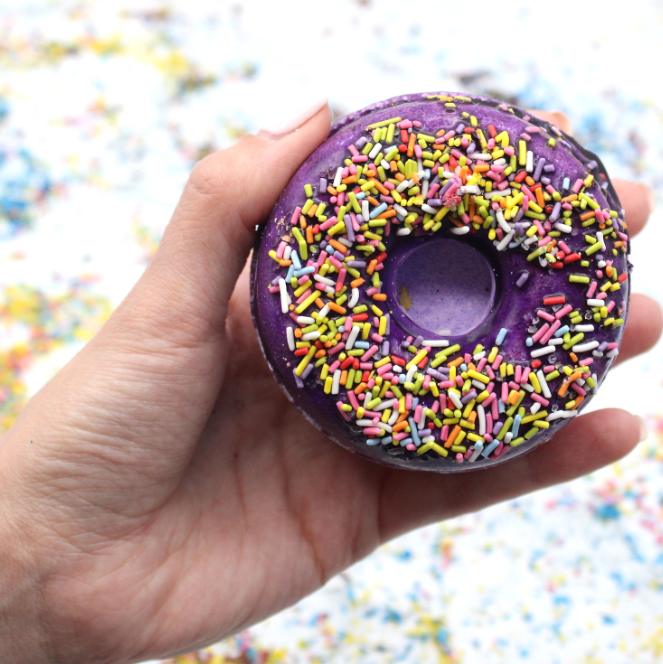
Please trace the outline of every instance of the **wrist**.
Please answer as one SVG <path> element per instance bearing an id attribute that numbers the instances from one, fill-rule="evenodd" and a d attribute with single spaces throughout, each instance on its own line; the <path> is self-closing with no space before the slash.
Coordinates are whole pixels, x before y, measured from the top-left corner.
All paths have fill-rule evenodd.
<path id="1" fill-rule="evenodd" d="M 42 574 L 24 533 L 14 525 L 16 508 L 7 504 L 11 501 L 4 500 L 0 502 L 0 651 L 4 662 L 28 662 L 36 664 L 47 664 L 53 661 L 49 655 L 48 641 L 42 618 L 41 585 Z M 29 514 L 29 510 L 24 510 L 24 514 Z"/>

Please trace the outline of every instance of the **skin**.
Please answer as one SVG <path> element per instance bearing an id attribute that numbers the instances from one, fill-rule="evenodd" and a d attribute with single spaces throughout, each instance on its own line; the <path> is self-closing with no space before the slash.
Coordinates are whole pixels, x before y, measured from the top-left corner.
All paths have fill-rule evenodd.
<path id="1" fill-rule="evenodd" d="M 253 243 L 255 225 L 263 221 L 299 164 L 325 139 L 331 121 L 327 105 L 288 136 L 247 136 L 232 148 L 208 156 L 195 166 L 158 250 L 143 276 L 96 337 L 29 402 L 0 443 L 0 648 L 8 661 L 116 663 L 184 653 L 214 642 L 289 606 L 385 541 L 411 529 L 577 477 L 623 457 L 642 439 L 642 420 L 622 410 L 609 409 L 577 417 L 551 441 L 530 454 L 489 471 L 442 476 L 380 467 L 349 453 L 322 436 L 290 404 L 273 379 L 260 352 L 250 317 L 246 261 Z M 652 299 L 635 294 L 619 360 L 623 360 L 651 348 L 662 331 L 661 309 Z M 633 236 L 642 229 L 651 210 L 646 188 L 628 181 L 615 182 Z M 564 116 L 533 111 L 570 131 Z"/>

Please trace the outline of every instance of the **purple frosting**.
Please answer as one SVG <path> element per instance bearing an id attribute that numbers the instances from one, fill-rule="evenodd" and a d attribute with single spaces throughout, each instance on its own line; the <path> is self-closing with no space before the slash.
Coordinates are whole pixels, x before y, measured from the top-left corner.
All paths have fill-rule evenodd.
<path id="1" fill-rule="evenodd" d="M 442 129 L 462 131 L 470 124 L 463 111 L 475 117 L 484 132 L 489 124 L 508 133 L 517 148 L 519 136 L 535 126 L 526 147 L 534 152 L 533 170 L 527 174 L 567 196 L 575 182 L 591 172 L 596 183 L 587 189 L 601 208 L 618 211 L 623 220 L 620 203 L 600 160 L 550 124 L 519 109 L 488 98 L 472 96 L 472 100 L 454 99 L 455 109 L 419 93 L 381 101 L 335 122 L 326 141 L 304 162 L 281 195 L 266 224 L 261 228 L 253 255 L 251 297 L 254 320 L 265 356 L 276 379 L 290 399 L 316 427 L 343 447 L 379 463 L 402 468 L 450 472 L 489 467 L 524 454 L 552 437 L 569 419 L 552 419 L 549 427 L 516 447 L 505 446 L 502 455 L 459 464 L 454 453 L 445 458 L 431 452 L 420 455 L 399 445 L 368 444 L 361 427 L 343 419 L 336 404 L 344 390 L 336 397 L 324 393 L 322 382 L 316 379 L 319 370 L 306 369 L 300 377 L 293 373 L 300 359 L 289 349 L 284 329 L 294 321 L 281 311 L 280 297 L 267 289 L 287 272 L 268 255 L 290 231 L 293 210 L 305 200 L 304 185 L 312 184 L 315 191 L 322 180 L 332 184 L 336 170 L 350 156 L 346 148 L 352 144 L 361 148 L 370 137 L 365 126 L 398 116 L 423 123 L 419 131 L 430 134 Z M 620 276 L 631 271 L 627 253 L 601 250 L 590 257 L 590 268 L 582 268 L 579 260 L 559 270 L 540 266 L 538 257 L 529 262 L 526 257 L 536 246 L 498 251 L 486 232 L 452 235 L 448 223 L 435 235 L 419 233 L 398 237 L 394 231 L 385 241 L 388 257 L 380 276 L 388 301 L 375 303 L 391 315 L 387 340 L 393 352 L 408 361 L 414 356 L 403 349 L 409 336 L 417 347 L 423 339 L 446 339 L 461 346 L 461 353 L 472 353 L 478 342 L 490 351 L 501 328 L 509 329 L 498 354 L 524 367 L 532 363 L 531 351 L 542 346 L 526 342 L 544 321 L 535 317 L 538 308 L 553 314 L 560 306 L 542 307 L 543 297 L 560 294 L 580 313 L 592 312 L 586 303 L 587 284 L 569 283 L 569 274 L 586 275 L 602 284 L 607 280 L 595 278 L 599 256 L 607 258 Z M 432 241 L 446 243 L 446 253 L 454 243 L 467 243 L 482 254 L 482 288 L 493 289 L 489 296 L 457 287 L 444 295 L 444 310 L 457 308 L 457 326 L 468 331 L 458 334 L 436 334 L 432 329 L 440 302 L 427 285 L 418 292 L 411 268 L 408 288 L 415 304 L 409 309 L 402 306 L 400 266 L 413 251 Z M 596 328 L 583 341 L 596 341 L 601 345 L 591 352 L 579 353 L 579 359 L 594 357 L 590 368 L 600 385 L 614 359 L 605 354 L 606 345 L 621 342 L 624 325 L 614 328 L 583 319 Z M 588 249 L 585 234 L 594 236 L 599 227 L 583 228 L 573 211 L 573 231 L 559 237 L 573 253 Z M 627 278 L 609 299 L 618 301 L 611 315 L 626 320 L 631 281 Z M 477 264 L 469 251 L 468 258 L 459 258 L 454 269 L 466 272 L 470 281 Z M 515 221 L 513 241 L 527 239 L 522 223 L 528 221 L 521 209 Z M 436 209 L 445 204 L 443 197 L 454 188 L 449 182 L 427 203 Z M 448 378 L 446 362 L 434 369 L 428 365 L 428 374 L 437 381 Z M 550 200 L 549 221 L 563 221 L 561 205 Z M 563 377 L 551 383 L 552 403 L 564 410 L 563 400 L 555 396 Z M 577 409 L 583 410 L 594 391 L 585 383 L 586 396 Z M 566 350 L 554 353 L 563 364 L 570 364 Z M 475 394 L 462 394 L 464 404 L 474 398 Z M 552 364 L 549 354 L 540 358 L 544 365 Z M 497 380 L 493 391 L 501 395 L 501 381 Z M 490 285 L 485 265 L 494 275 Z M 551 137 L 558 139 L 555 148 L 548 143 Z M 428 274 L 425 264 L 421 266 L 421 275 Z M 416 440 L 419 435 L 415 428 L 410 435 Z M 570 186 L 563 188 L 565 178 L 569 178 Z M 460 93 L 434 93 L 456 96 Z M 392 145 L 401 143 L 396 136 Z M 365 269 L 357 260 L 357 269 Z"/>

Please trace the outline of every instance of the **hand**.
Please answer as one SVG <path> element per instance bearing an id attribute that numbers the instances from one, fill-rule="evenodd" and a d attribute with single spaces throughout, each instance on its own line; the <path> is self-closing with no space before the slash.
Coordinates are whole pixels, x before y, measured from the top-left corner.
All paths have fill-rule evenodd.
<path id="1" fill-rule="evenodd" d="M 249 312 L 247 258 L 253 242 L 255 225 L 265 220 L 280 192 L 303 160 L 328 135 L 330 115 L 326 105 L 298 129 L 280 138 L 247 136 L 234 147 L 207 157 L 195 167 L 155 257 L 138 283 L 95 338 L 31 400 L 0 444 L 0 647 L 7 661 L 54 662 L 130 662 L 191 651 L 235 632 L 297 601 L 384 541 L 417 526 L 473 510 L 584 474 L 626 455 L 641 438 L 640 420 L 623 410 L 610 409 L 577 417 L 553 440 L 528 455 L 485 472 L 446 476 L 387 469 L 352 455 L 322 436 L 293 408 L 274 381 L 260 351 Z M 652 347 L 661 332 L 661 312 L 655 301 L 635 295 L 619 359 L 625 359 Z M 616 181 L 632 236 L 644 227 L 649 211 L 646 191 L 633 183 Z"/>

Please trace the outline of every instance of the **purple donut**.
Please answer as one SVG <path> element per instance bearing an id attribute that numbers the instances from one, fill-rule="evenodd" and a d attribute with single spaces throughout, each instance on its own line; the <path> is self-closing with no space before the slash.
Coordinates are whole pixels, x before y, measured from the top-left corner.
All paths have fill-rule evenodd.
<path id="1" fill-rule="evenodd" d="M 251 301 L 254 320 L 266 360 L 288 397 L 316 427 L 340 445 L 368 459 L 395 467 L 446 472 L 485 468 L 516 457 L 546 441 L 588 404 L 617 355 L 627 316 L 630 286 L 629 238 L 622 208 L 601 160 L 555 126 L 502 101 L 456 93 L 406 95 L 377 103 L 335 122 L 328 138 L 301 166 L 284 191 L 259 234 L 252 261 Z"/>

